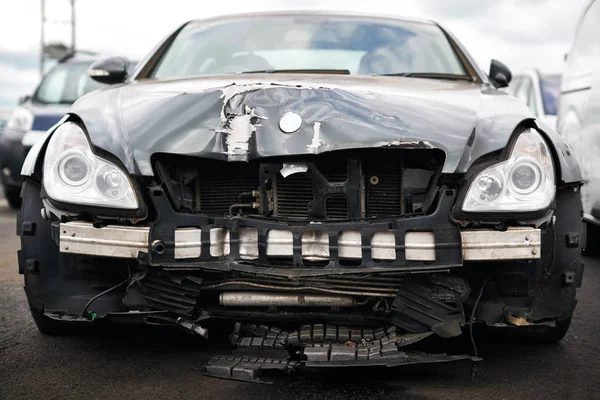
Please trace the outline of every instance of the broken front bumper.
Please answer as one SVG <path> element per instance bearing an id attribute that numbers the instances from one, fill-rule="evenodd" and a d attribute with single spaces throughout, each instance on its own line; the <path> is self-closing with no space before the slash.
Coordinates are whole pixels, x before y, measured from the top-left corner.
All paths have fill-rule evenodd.
<path id="1" fill-rule="evenodd" d="M 236 270 L 236 266 L 246 270 L 260 266 L 264 270 L 294 272 L 300 275 L 304 271 L 344 272 L 348 270 L 355 272 L 373 268 L 378 270 L 431 269 L 463 265 L 463 261 L 538 259 L 541 253 L 541 230 L 528 227 L 510 228 L 504 231 L 488 230 L 462 230 L 448 218 L 455 199 L 455 191 L 447 191 L 435 213 L 429 215 L 386 220 L 357 222 L 291 223 L 261 219 L 240 217 L 219 218 L 177 213 L 172 210 L 163 192 L 159 191 L 152 196 L 161 217 L 153 225 L 136 227 L 115 225 L 96 228 L 91 223 L 79 222 L 55 223 L 59 240 L 60 251 L 64 253 L 127 258 L 137 258 L 140 253 L 148 253 L 148 264 L 175 267 Z"/>
<path id="2" fill-rule="evenodd" d="M 97 228 L 92 223 L 80 222 L 60 223 L 60 251 L 64 253 L 125 258 L 137 258 L 138 254 L 148 251 L 150 227 L 132 227 L 113 225 Z M 461 254 L 464 261 L 534 259 L 540 258 L 541 244 L 539 228 L 510 228 L 506 231 L 484 230 L 461 230 Z M 430 232 L 406 232 L 404 248 L 407 260 L 422 261 L 434 261 L 436 245 L 434 235 Z M 183 260 L 202 254 L 201 230 L 196 228 L 180 228 L 175 230 L 174 260 Z M 277 230 L 266 236 L 266 252 L 268 256 L 293 256 L 293 237 L 290 231 Z M 304 258 L 310 260 L 322 260 L 329 257 L 327 235 L 303 235 L 302 242 L 302 253 Z M 362 243 L 360 233 L 355 231 L 346 231 L 339 234 L 338 249 L 340 259 L 360 259 Z M 385 260 L 391 259 L 396 247 L 392 236 L 382 232 L 373 234 L 371 241 L 371 253 Z M 256 232 L 248 228 L 241 228 L 238 236 L 241 258 L 247 260 L 256 260 L 258 243 Z M 210 235 L 210 244 L 211 254 L 220 255 L 229 254 L 231 235 L 222 228 L 212 228 Z"/>

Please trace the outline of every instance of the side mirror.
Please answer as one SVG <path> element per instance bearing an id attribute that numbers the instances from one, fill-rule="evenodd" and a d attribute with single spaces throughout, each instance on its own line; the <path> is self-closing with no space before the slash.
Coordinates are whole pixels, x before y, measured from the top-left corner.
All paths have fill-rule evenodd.
<path id="1" fill-rule="evenodd" d="M 508 86 L 512 78 L 512 74 L 509 68 L 498 60 L 492 59 L 490 67 L 489 78 L 494 87 L 499 88 L 503 88 Z"/>
<path id="2" fill-rule="evenodd" d="M 20 105 L 32 99 L 30 95 L 25 95 L 20 97 L 19 96 L 18 103 Z"/>
<path id="3" fill-rule="evenodd" d="M 129 60 L 123 57 L 112 57 L 106 59 L 100 60 L 93 63 L 88 70 L 88 76 L 98 82 L 106 84 L 115 84 L 124 82 L 128 75 L 128 70 Z"/>

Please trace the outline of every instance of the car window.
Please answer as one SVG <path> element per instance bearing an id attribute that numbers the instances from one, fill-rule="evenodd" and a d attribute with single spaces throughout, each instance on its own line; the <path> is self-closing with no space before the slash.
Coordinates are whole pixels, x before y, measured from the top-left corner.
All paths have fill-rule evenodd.
<path id="1" fill-rule="evenodd" d="M 524 77 L 515 95 L 518 98 L 529 106 L 532 112 L 536 113 L 536 105 L 535 94 L 533 88 L 532 80 L 528 77 Z"/>
<path id="2" fill-rule="evenodd" d="M 522 82 L 518 90 L 516 91 L 515 96 L 527 104 L 529 93 L 531 90 L 532 86 L 531 81 L 529 78 L 525 77 L 526 78 L 523 78 Z"/>
<path id="3" fill-rule="evenodd" d="M 540 89 L 542 96 L 543 105 L 544 111 L 546 115 L 557 115 L 557 101 L 560 93 L 561 77 L 560 75 L 546 75 L 540 78 Z"/>
<path id="4" fill-rule="evenodd" d="M 42 82 L 35 98 L 38 99 L 45 103 L 62 103 L 63 90 L 67 80 L 68 70 L 65 68 L 57 68 L 49 73 Z"/>
<path id="5" fill-rule="evenodd" d="M 536 115 L 537 115 L 537 100 L 533 86 L 531 86 L 527 98 L 527 104 L 531 111 Z"/>
<path id="6" fill-rule="evenodd" d="M 70 62 L 72 63 L 59 64 L 48 73 L 43 79 L 34 96 L 34 101 L 50 104 L 71 104 L 78 98 L 87 93 L 103 86 L 102 84 L 95 81 L 88 77 L 87 71 L 92 62 Z"/>
<path id="7" fill-rule="evenodd" d="M 600 1 L 595 1 L 590 7 L 586 13 L 581 23 L 571 52 L 569 56 L 569 66 L 572 76 L 579 76 L 592 73 L 600 59 Z"/>
<path id="8" fill-rule="evenodd" d="M 436 73 L 458 75 L 464 75 L 465 71 L 444 32 L 436 25 L 411 21 L 395 21 L 342 17 L 301 16 L 265 16 L 230 20 L 209 24 L 202 22 L 194 22 L 183 28 L 162 57 L 152 75 L 156 78 L 164 78 L 277 70 L 347 70 L 352 74 Z"/>

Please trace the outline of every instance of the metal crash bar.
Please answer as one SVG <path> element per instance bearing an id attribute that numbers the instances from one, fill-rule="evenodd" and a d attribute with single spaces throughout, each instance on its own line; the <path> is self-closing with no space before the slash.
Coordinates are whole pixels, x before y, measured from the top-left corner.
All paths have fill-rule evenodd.
<path id="1" fill-rule="evenodd" d="M 140 252 L 148 252 L 149 228 L 113 225 L 97 228 L 86 222 L 68 222 L 60 224 L 60 249 L 62 253 L 128 258 L 136 258 Z M 541 230 L 527 227 L 514 227 L 505 231 L 485 230 L 461 230 L 462 255 L 464 261 L 495 260 L 540 259 L 541 251 Z M 435 237 L 433 232 L 407 232 L 405 238 L 405 247 L 406 259 L 410 261 L 435 261 Z M 200 228 L 177 228 L 175 232 L 175 259 L 183 260 L 198 257 L 201 251 Z M 329 256 L 328 235 L 324 232 L 311 232 L 302 236 L 302 257 L 307 260 L 327 260 Z M 291 257 L 293 253 L 293 241 L 291 232 L 280 230 L 270 230 L 266 238 L 267 255 L 271 257 Z M 395 236 L 389 232 L 375 232 L 371 239 L 372 258 L 384 260 L 395 260 Z M 360 259 L 362 250 L 361 236 L 359 231 L 346 231 L 339 234 L 338 249 L 340 259 Z M 240 255 L 241 259 L 252 260 L 258 258 L 258 235 L 254 228 L 239 228 Z M 210 234 L 210 248 L 211 256 L 217 257 L 229 254 L 229 230 L 222 228 L 212 228 Z"/>

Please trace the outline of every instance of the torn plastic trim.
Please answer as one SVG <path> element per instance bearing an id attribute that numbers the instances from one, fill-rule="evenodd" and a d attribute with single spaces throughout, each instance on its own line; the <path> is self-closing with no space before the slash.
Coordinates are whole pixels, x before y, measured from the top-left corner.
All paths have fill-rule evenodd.
<path id="1" fill-rule="evenodd" d="M 264 378 L 263 373 L 276 370 L 289 373 L 301 368 L 362 367 L 393 367 L 402 365 L 444 362 L 464 360 L 480 361 L 483 359 L 465 354 L 451 355 L 443 353 L 433 354 L 404 350 L 404 346 L 415 343 L 431 335 L 431 331 L 419 334 L 399 333 L 394 326 L 387 329 L 378 327 L 362 328 L 351 328 L 329 324 L 302 325 L 296 331 L 286 331 L 275 327 L 237 324 L 230 336 L 232 343 L 239 348 L 235 356 L 215 356 L 203 368 L 205 375 L 213 377 L 259 383 L 274 383 Z M 245 355 L 237 356 L 241 352 L 251 352 L 252 356 Z M 289 355 L 285 357 L 285 350 Z M 273 358 L 276 353 L 278 358 Z"/>
<path id="2" fill-rule="evenodd" d="M 109 312 L 105 314 L 100 314 L 92 313 L 92 317 L 86 316 L 83 317 L 74 313 L 68 314 L 51 311 L 44 312 L 44 316 L 53 320 L 77 323 L 89 323 L 104 319 L 108 320 L 118 318 L 145 318 L 145 317 L 157 314 L 164 314 L 168 312 L 164 310 L 128 310 L 130 311 L 116 312 Z"/>
<path id="3" fill-rule="evenodd" d="M 300 162 L 302 161 L 298 162 L 283 163 L 283 166 L 280 171 L 280 174 L 285 178 L 293 174 L 299 173 L 303 173 L 308 171 L 308 166 L 306 162 Z"/>

